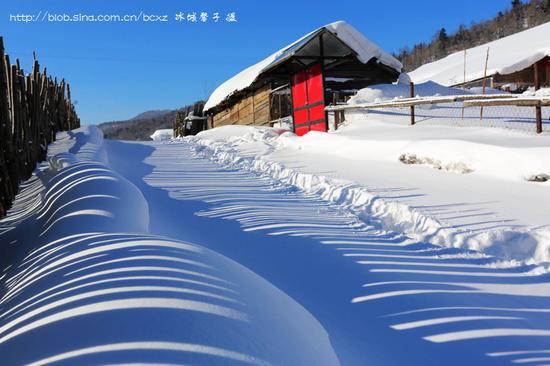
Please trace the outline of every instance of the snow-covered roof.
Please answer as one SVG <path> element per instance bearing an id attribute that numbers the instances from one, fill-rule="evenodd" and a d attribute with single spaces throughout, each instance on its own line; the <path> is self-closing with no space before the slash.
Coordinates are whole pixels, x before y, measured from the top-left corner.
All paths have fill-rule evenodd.
<path id="1" fill-rule="evenodd" d="M 308 41 L 315 35 L 324 29 L 330 32 L 355 52 L 358 60 L 365 64 L 369 61 L 374 58 L 381 63 L 400 72 L 402 68 L 402 64 L 396 59 L 388 53 L 372 42 L 350 25 L 343 21 L 338 21 L 319 28 L 269 56 L 256 64 L 252 65 L 218 86 L 210 96 L 204 107 L 205 111 L 218 105 L 234 93 L 249 87 L 261 74 L 276 64 L 291 56 L 295 50 Z"/>
<path id="2" fill-rule="evenodd" d="M 550 54 L 550 22 L 527 30 L 466 50 L 466 82 L 483 78 L 487 50 L 489 46 L 489 55 L 487 71 L 487 75 L 508 74 L 522 70 Z M 409 73 L 412 82 L 419 83 L 431 80 L 443 85 L 450 86 L 464 83 L 464 51 L 459 51 L 437 61 L 426 64 Z"/>

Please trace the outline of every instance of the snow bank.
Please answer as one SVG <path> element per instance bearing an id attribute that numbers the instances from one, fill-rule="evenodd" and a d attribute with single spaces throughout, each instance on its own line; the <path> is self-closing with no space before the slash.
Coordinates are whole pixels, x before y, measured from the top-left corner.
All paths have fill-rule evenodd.
<path id="1" fill-rule="evenodd" d="M 257 63 L 245 69 L 216 88 L 207 101 L 204 107 L 205 111 L 218 105 L 234 93 L 247 88 L 272 64 L 288 51 L 292 47 L 313 34 L 324 28 L 332 33 L 357 53 L 357 57 L 362 63 L 366 63 L 370 60 L 374 58 L 379 62 L 397 71 L 401 71 L 402 65 L 399 61 L 372 42 L 350 25 L 343 21 L 338 21 L 324 26 L 308 34 Z"/>
<path id="2" fill-rule="evenodd" d="M 303 307 L 253 272 L 219 254 L 197 245 L 148 234 L 148 206 L 140 191 L 130 182 L 109 168 L 100 130 L 93 126 L 88 126 L 61 135 L 49 150 L 49 163 L 42 164 L 31 179 L 24 184 L 9 215 L 0 222 L 0 265 L 2 284 L 0 295 L 0 351 L 3 363 L 41 365 L 62 362 L 69 364 L 96 364 L 131 363 L 137 360 L 175 364 L 318 365 L 337 365 L 338 361 L 323 328 Z M 183 225 L 175 216 L 172 225 Z"/>
<path id="3" fill-rule="evenodd" d="M 538 90 L 535 91 L 533 87 L 530 87 L 529 89 L 522 93 L 523 95 L 527 96 L 546 97 L 550 97 L 550 87 L 548 88 L 542 88 Z"/>
<path id="4" fill-rule="evenodd" d="M 252 141 L 260 139 L 264 140 L 276 137 L 288 131 L 284 129 L 266 127 L 262 126 L 229 125 L 218 128 L 202 131 L 197 134 L 198 137 L 213 141 L 221 141 L 235 139 L 241 141 L 245 140 L 248 141 Z"/>
<path id="5" fill-rule="evenodd" d="M 409 84 L 399 83 L 394 84 L 376 84 L 360 90 L 353 96 L 349 99 L 348 104 L 352 105 L 366 103 L 379 102 L 396 99 L 409 98 L 410 96 Z M 435 96 L 462 95 L 466 92 L 462 89 L 452 88 L 446 87 L 431 81 L 415 84 L 415 95 L 420 97 Z"/>
<path id="6" fill-rule="evenodd" d="M 411 171 L 404 165 L 395 167 L 403 154 L 413 154 L 429 161 L 452 174 L 465 173 L 472 179 L 469 189 L 483 191 L 491 188 L 478 183 L 489 177 L 496 185 L 500 181 L 509 181 L 522 185 L 516 193 L 524 196 L 524 206 L 509 209 L 526 212 L 530 205 L 542 204 L 535 192 L 540 186 L 532 187 L 533 183 L 524 180 L 536 172 L 550 172 L 550 151 L 548 138 L 506 135 L 486 129 L 468 129 L 460 136 L 454 128 L 426 127 L 421 130 L 371 120 L 366 123 L 353 123 L 333 134 L 311 132 L 300 138 L 288 132 L 282 134 L 265 128 L 251 131 L 252 127 L 223 127 L 200 134 L 192 140 L 198 144 L 197 150 L 217 161 L 265 174 L 336 204 L 367 222 L 373 218 L 382 221 L 387 228 L 403 232 L 417 240 L 426 241 L 439 245 L 468 248 L 509 259 L 517 259 L 531 263 L 550 262 L 550 231 L 547 225 L 539 225 L 534 222 L 549 222 L 543 219 L 533 222 L 533 226 L 509 225 L 504 224 L 482 230 L 472 224 L 475 230 L 464 230 L 461 224 L 453 225 L 435 216 L 427 205 L 424 211 L 419 204 L 392 199 L 382 192 L 372 191 L 365 185 L 356 183 L 344 177 L 354 175 L 359 162 L 378 161 L 399 172 L 401 181 L 386 182 L 405 186 L 410 174 L 426 175 L 424 170 Z M 337 167 L 338 178 L 308 172 L 314 171 L 315 161 L 327 161 L 325 170 Z M 466 200 L 459 187 L 450 186 L 446 192 L 446 200 Z M 423 183 L 429 189 L 441 189 L 436 181 Z M 293 168 L 291 162 L 298 158 L 298 168 Z M 286 150 L 288 158 L 277 158 Z M 447 202 L 431 202 L 436 207 Z M 383 170 L 372 174 L 385 174 Z M 442 136 L 454 136 L 453 140 Z"/>
<path id="7" fill-rule="evenodd" d="M 165 141 L 171 139 L 173 136 L 173 130 L 171 129 L 159 129 L 154 132 L 150 137 L 153 141 Z"/>
<path id="8" fill-rule="evenodd" d="M 550 33 L 550 23 L 546 23 L 536 27 L 514 34 L 486 44 L 471 48 L 466 51 L 466 81 L 473 81 L 483 77 L 487 50 L 489 47 L 489 57 L 487 71 L 487 75 L 502 74 L 510 74 L 521 70 L 540 60 L 546 56 L 550 55 L 550 41 L 548 37 Z M 439 60 L 421 66 L 409 74 L 413 82 L 420 83 L 431 80 L 446 86 L 450 86 L 462 83 L 464 79 L 464 51 L 459 51 Z"/>
<path id="9" fill-rule="evenodd" d="M 550 172 L 549 144 L 550 137 L 546 136 L 535 137 L 510 134 L 482 128 L 460 129 L 444 126 L 426 126 L 421 129 L 408 126 L 390 124 L 372 119 L 367 123 L 348 123 L 336 133 L 327 134 L 313 131 L 300 138 L 286 130 L 266 127 L 242 126 L 237 125 L 225 126 L 201 132 L 197 136 L 200 140 L 238 146 L 240 144 L 259 142 L 272 145 L 274 149 L 294 148 L 320 154 L 326 153 L 346 159 L 377 160 L 395 162 L 404 154 L 415 154 L 421 157 L 429 157 L 447 164 L 459 162 L 471 168 L 476 174 L 498 179 L 522 182 L 528 177 L 535 174 Z"/>
<path id="10" fill-rule="evenodd" d="M 109 168 L 107 155 L 104 148 L 102 132 L 98 128 L 87 126 L 71 131 L 58 134 L 58 142 L 49 149 L 49 169 L 40 171 L 39 177 L 46 181 L 41 207 L 37 217 L 43 224 L 40 236 L 56 237 L 62 233 L 66 235 L 77 234 L 82 232 L 117 231 L 144 233 L 148 231 L 149 220 L 147 203 L 138 189 L 131 183 Z"/>
<path id="11" fill-rule="evenodd" d="M 377 84 L 361 89 L 353 96 L 349 99 L 348 104 L 353 105 L 365 103 L 372 103 L 392 100 L 396 100 L 410 97 L 410 88 L 409 84 L 403 83 L 395 83 L 393 84 Z M 484 93 L 481 87 L 476 87 L 467 89 L 463 89 L 447 87 L 432 81 L 427 81 L 421 83 L 415 84 L 414 89 L 415 93 L 415 97 L 426 97 L 451 96 L 469 94 L 475 94 L 480 95 Z M 484 94 L 506 94 L 503 91 L 486 87 Z M 542 88 L 537 95 L 543 96 Z M 420 109 L 428 107 L 425 106 L 419 106 Z"/>

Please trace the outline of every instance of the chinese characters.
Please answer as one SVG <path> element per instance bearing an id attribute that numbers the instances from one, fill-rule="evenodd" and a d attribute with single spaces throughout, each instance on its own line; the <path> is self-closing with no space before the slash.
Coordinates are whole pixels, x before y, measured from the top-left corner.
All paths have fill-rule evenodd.
<path id="1" fill-rule="evenodd" d="M 223 14 L 220 12 L 213 12 L 211 13 L 203 11 L 199 12 L 194 11 L 190 12 L 183 12 L 181 11 L 175 14 L 175 20 L 179 22 L 194 23 L 209 23 L 207 22 L 217 23 L 224 22 L 229 23 L 233 23 L 238 22 L 237 16 L 237 12 L 230 12 Z"/>

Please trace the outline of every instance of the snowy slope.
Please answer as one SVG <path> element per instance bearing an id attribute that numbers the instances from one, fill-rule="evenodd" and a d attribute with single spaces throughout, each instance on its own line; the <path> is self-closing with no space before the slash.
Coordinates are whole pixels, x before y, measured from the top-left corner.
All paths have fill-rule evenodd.
<path id="1" fill-rule="evenodd" d="M 546 23 L 536 27 L 466 50 L 466 82 L 483 78 L 487 48 L 489 48 L 489 57 L 487 71 L 487 75 L 502 74 L 509 74 L 523 69 L 550 54 L 550 40 L 548 36 L 550 32 L 550 23 Z M 443 85 L 450 86 L 464 82 L 464 51 L 459 51 L 439 60 L 421 66 L 408 74 L 413 82 L 419 83 L 431 80 Z"/>
<path id="2" fill-rule="evenodd" d="M 333 365 L 339 364 L 324 330 L 304 308 L 262 278 L 226 257 L 196 244 L 149 234 L 150 221 L 148 203 L 136 186 L 110 168 L 100 131 L 95 127 L 89 126 L 59 136 L 58 141 L 49 148 L 49 164 L 42 164 L 31 179 L 24 184 L 12 210 L 0 223 L 1 282 L 0 303 L 0 360 L 2 365 L 28 365 L 122 364 L 137 362 L 180 364 L 238 365 L 304 364 Z M 176 216 L 171 225 L 182 226 Z"/>
<path id="3" fill-rule="evenodd" d="M 376 58 L 379 62 L 396 70 L 401 72 L 402 67 L 401 63 L 389 54 L 372 42 L 350 25 L 343 21 L 338 21 L 324 26 L 304 36 L 293 43 L 279 50 L 256 64 L 252 65 L 218 86 L 210 96 L 204 107 L 205 111 L 214 107 L 220 103 L 232 94 L 248 87 L 257 79 L 259 75 L 290 48 L 320 29 L 325 28 L 336 36 L 358 54 L 358 58 L 362 63 L 366 63 L 373 58 Z"/>

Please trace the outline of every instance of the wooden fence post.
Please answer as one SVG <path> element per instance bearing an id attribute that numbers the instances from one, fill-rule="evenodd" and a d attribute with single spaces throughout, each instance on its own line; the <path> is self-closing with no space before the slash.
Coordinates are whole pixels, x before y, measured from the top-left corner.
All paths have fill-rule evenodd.
<path id="1" fill-rule="evenodd" d="M 337 130 L 340 122 L 340 116 L 339 111 L 334 111 L 334 130 Z M 338 101 L 338 97 L 337 92 L 334 92 L 333 95 L 333 105 L 336 106 Z"/>
<path id="2" fill-rule="evenodd" d="M 410 108 L 410 123 L 411 125 L 415 125 L 415 109 L 414 105 L 411 105 Z M 410 89 L 410 97 L 413 98 L 415 97 L 414 85 L 415 84 L 411 81 L 409 85 Z"/>
<path id="3" fill-rule="evenodd" d="M 487 76 L 487 71 L 489 55 L 489 48 L 488 46 L 486 54 L 484 70 L 484 74 L 482 84 L 482 95 L 485 95 L 486 84 Z M 480 120 L 483 120 L 483 107 L 481 107 L 480 110 Z"/>
<path id="4" fill-rule="evenodd" d="M 542 118 L 541 107 L 540 105 L 535 107 L 536 129 L 536 133 L 541 135 L 542 131 Z M 534 67 L 534 83 L 535 91 L 539 90 L 540 88 L 539 66 L 539 62 L 536 62 L 533 67 Z"/>

